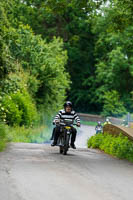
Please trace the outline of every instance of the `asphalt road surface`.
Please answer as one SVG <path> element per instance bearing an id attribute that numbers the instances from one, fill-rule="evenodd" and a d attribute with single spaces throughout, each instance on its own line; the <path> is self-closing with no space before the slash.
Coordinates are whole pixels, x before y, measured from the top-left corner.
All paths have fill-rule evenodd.
<path id="1" fill-rule="evenodd" d="M 94 134 L 94 127 L 90 127 L 82 126 L 82 128 L 79 132 L 76 145 L 79 147 L 75 150 L 70 149 L 70 150 L 66 156 L 59 154 L 58 147 L 52 147 L 48 144 L 25 144 L 21 143 L 13 144 L 15 143 L 10 144 L 5 152 L 0 153 L 0 200 L 64 200 L 133 200 L 133 164 L 123 160 L 116 159 L 97 150 L 82 148 L 81 147 L 86 145 L 86 138 L 93 134 Z M 81 143 L 81 138 L 84 138 Z"/>

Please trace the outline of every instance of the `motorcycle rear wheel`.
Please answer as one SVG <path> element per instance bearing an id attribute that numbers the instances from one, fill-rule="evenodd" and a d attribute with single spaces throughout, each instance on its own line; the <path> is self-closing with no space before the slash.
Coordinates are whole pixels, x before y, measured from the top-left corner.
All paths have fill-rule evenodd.
<path id="1" fill-rule="evenodd" d="M 59 150 L 60 154 L 64 153 L 63 152 L 63 147 L 61 145 Z"/>
<path id="2" fill-rule="evenodd" d="M 67 153 L 68 149 L 64 148 L 63 153 L 63 155 L 67 155 Z"/>

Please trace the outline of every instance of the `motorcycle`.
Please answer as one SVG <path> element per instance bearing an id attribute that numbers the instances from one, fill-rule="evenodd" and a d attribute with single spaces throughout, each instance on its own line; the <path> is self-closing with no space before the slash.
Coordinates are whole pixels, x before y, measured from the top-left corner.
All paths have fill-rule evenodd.
<path id="1" fill-rule="evenodd" d="M 97 127 L 96 130 L 96 134 L 101 133 L 102 133 L 102 127 Z"/>
<path id="2" fill-rule="evenodd" d="M 59 124 L 57 125 L 60 126 L 60 134 L 57 142 L 57 146 L 59 146 L 59 150 L 60 154 L 66 155 L 70 147 L 70 141 L 72 133 L 72 130 L 71 132 L 73 125 L 76 125 L 77 127 L 77 124 L 74 124 L 72 120 L 61 120 Z"/>

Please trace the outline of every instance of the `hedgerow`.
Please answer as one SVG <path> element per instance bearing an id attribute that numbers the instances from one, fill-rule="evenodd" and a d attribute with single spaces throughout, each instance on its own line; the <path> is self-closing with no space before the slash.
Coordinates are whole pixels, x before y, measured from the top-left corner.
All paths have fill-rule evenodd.
<path id="1" fill-rule="evenodd" d="M 0 151 L 1 151 L 6 147 L 7 139 L 7 130 L 6 126 L 2 123 L 0 121 Z"/>
<path id="2" fill-rule="evenodd" d="M 5 148 L 7 143 L 11 142 L 15 142 L 32 143 L 43 143 L 49 140 L 51 133 L 51 128 L 49 126 L 43 125 L 36 126 L 32 127 L 19 126 L 13 127 L 7 125 L 7 124 L 0 122 L 0 151 L 3 151 Z"/>
<path id="3" fill-rule="evenodd" d="M 100 133 L 100 134 L 95 135 L 91 137 L 88 141 L 88 148 L 92 147 L 93 148 L 98 148 L 102 150 L 107 153 L 122 159 L 126 159 L 133 162 L 133 142 L 128 139 L 128 137 L 124 136 L 121 134 L 117 135 L 119 136 L 114 136 L 110 134 L 106 133 L 104 134 Z"/>

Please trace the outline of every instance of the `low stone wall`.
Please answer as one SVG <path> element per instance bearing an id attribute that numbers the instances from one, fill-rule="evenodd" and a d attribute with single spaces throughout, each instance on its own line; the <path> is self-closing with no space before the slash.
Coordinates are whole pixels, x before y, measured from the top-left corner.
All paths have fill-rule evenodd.
<path id="1" fill-rule="evenodd" d="M 99 121 L 104 122 L 106 118 L 103 117 L 99 115 L 86 114 L 82 113 L 78 113 L 79 116 L 81 120 L 87 121 L 98 122 Z"/>
<path id="2" fill-rule="evenodd" d="M 109 124 L 106 124 L 103 128 L 103 133 L 108 133 L 114 135 L 119 135 L 121 133 L 126 136 L 131 140 L 133 141 L 133 129 L 131 128 L 129 128 L 121 126 Z"/>
<path id="3" fill-rule="evenodd" d="M 104 121 L 105 123 L 106 118 L 99 115 L 86 114 L 82 113 L 78 113 L 79 116 L 81 120 L 87 121 L 98 122 L 99 121 L 103 123 Z M 109 117 L 111 123 L 114 124 L 118 125 L 122 124 L 123 121 L 120 119 L 112 117 Z"/>
<path id="4" fill-rule="evenodd" d="M 109 117 L 111 124 L 106 124 L 103 128 L 103 133 L 107 132 L 108 133 L 112 134 L 113 135 L 119 135 L 121 133 L 126 136 L 131 140 L 133 140 L 133 128 L 123 127 L 125 126 L 120 126 L 120 123 L 121 125 L 123 121 L 122 120 L 117 118 Z M 81 120 L 88 121 L 96 122 L 100 121 L 101 122 L 105 122 L 106 118 L 99 115 L 95 115 L 80 113 L 78 113 L 79 116 Z"/>

